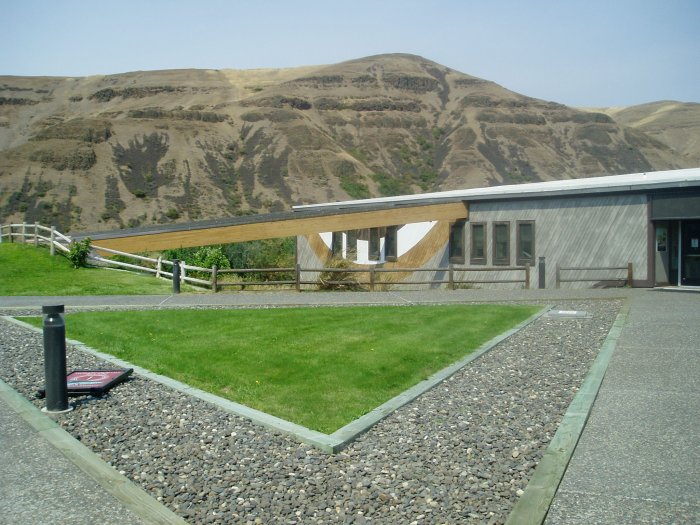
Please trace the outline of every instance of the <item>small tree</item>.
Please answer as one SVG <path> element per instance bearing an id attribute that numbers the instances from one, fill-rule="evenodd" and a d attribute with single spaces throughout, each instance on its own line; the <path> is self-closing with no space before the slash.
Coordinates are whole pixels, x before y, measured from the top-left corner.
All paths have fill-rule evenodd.
<path id="1" fill-rule="evenodd" d="M 69 251 L 67 256 L 74 268 L 78 268 L 86 266 L 86 262 L 91 249 L 91 239 L 86 237 L 83 241 L 72 241 L 69 246 Z"/>

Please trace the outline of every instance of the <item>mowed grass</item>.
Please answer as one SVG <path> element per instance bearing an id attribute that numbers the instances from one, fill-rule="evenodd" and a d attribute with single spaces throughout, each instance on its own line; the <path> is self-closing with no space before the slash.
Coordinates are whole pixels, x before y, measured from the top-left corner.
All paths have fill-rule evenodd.
<path id="1" fill-rule="evenodd" d="M 66 317 L 67 335 L 96 349 L 209 392 L 321 432 L 331 433 L 476 349 L 485 342 L 529 317 L 540 308 L 531 306 L 467 305 L 431 306 L 300 308 L 237 310 L 193 310 L 84 313 L 71 314 Z"/>
<path id="2" fill-rule="evenodd" d="M 0 295 L 9 296 L 94 295 L 148 295 L 171 294 L 172 284 L 149 275 L 96 268 L 73 268 L 67 258 L 61 255 L 51 256 L 47 247 L 3 242 L 0 246 Z"/>

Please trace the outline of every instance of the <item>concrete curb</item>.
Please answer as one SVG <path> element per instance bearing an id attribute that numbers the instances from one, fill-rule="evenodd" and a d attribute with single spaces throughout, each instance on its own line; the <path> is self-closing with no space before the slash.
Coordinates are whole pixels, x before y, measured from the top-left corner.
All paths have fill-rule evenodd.
<path id="1" fill-rule="evenodd" d="M 527 319 L 509 330 L 493 338 L 459 361 L 437 372 L 430 377 L 389 400 L 375 409 L 331 434 L 325 434 L 209 393 L 107 354 L 98 351 L 79 341 L 67 339 L 67 342 L 77 349 L 124 368 L 132 368 L 136 374 L 162 384 L 170 388 L 210 403 L 232 413 L 248 419 L 261 426 L 287 434 L 304 443 L 310 444 L 324 452 L 334 454 L 345 448 L 352 442 L 382 420 L 401 407 L 412 401 L 456 373 L 465 366 L 485 354 L 498 344 L 521 330 L 548 312 L 552 306 L 546 306 Z M 11 317 L 3 316 L 6 320 L 39 332 L 43 330 Z"/>
<path id="2" fill-rule="evenodd" d="M 578 392 L 569 406 L 554 436 L 528 484 L 507 519 L 506 525 L 539 525 L 543 523 L 588 419 L 619 337 L 625 324 L 630 308 L 629 300 L 623 305 L 600 350 Z"/>
<path id="3" fill-rule="evenodd" d="M 25 421 L 40 438 L 45 440 L 102 487 L 112 496 L 126 507 L 145 523 L 154 524 L 187 524 L 184 520 L 167 508 L 106 463 L 84 445 L 75 439 L 48 416 L 44 414 L 30 402 L 0 379 L 0 397 L 9 405 L 11 409 Z"/>

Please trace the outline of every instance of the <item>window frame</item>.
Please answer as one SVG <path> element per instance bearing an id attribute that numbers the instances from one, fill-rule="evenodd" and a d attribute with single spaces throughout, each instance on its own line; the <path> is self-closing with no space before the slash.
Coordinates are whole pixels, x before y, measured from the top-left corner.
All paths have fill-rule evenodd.
<path id="1" fill-rule="evenodd" d="M 331 257 L 336 258 L 343 258 L 343 232 L 332 232 L 331 245 Z"/>
<path id="2" fill-rule="evenodd" d="M 374 227 L 369 229 L 368 251 L 368 261 L 381 261 L 381 246 L 380 231 L 378 227 Z"/>
<path id="3" fill-rule="evenodd" d="M 398 226 L 394 225 L 395 226 L 387 226 L 385 234 L 385 260 L 388 262 L 396 262 L 398 258 Z"/>
<path id="4" fill-rule="evenodd" d="M 448 250 L 449 262 L 455 264 L 465 264 L 465 243 L 466 219 L 461 219 L 449 224 L 449 229 Z M 460 242 L 455 244 L 454 239 L 459 238 Z"/>
<path id="5" fill-rule="evenodd" d="M 510 234 L 510 221 L 499 221 L 493 223 L 493 245 L 492 260 L 494 266 L 510 266 L 511 258 L 511 251 L 510 247 L 511 243 Z M 505 243 L 506 253 L 504 257 L 497 257 L 498 245 L 498 237 L 499 227 L 505 227 L 506 235 L 506 245 Z"/>
<path id="6" fill-rule="evenodd" d="M 351 260 L 357 259 L 357 252 L 358 230 L 348 230 L 345 235 L 346 244 L 345 249 L 345 258 Z"/>
<path id="7" fill-rule="evenodd" d="M 518 266 L 534 266 L 536 257 L 536 245 L 535 238 L 536 229 L 534 220 L 518 220 L 516 224 L 516 262 Z M 531 253 L 530 257 L 522 257 L 521 240 L 521 226 L 526 225 L 531 226 Z"/>
<path id="8" fill-rule="evenodd" d="M 487 222 L 475 222 L 470 224 L 470 237 L 469 241 L 470 253 L 470 265 L 486 265 L 487 261 Z M 482 256 L 477 256 L 474 255 L 475 240 L 474 231 L 478 226 L 482 229 L 481 248 Z"/>

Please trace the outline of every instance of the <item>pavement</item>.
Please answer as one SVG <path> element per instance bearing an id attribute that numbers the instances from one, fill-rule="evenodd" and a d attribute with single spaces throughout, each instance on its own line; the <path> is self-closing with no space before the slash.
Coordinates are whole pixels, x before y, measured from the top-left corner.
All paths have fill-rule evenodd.
<path id="1" fill-rule="evenodd" d="M 230 306 L 243 307 L 321 305 L 524 301 L 551 302 L 575 299 L 626 298 L 626 317 L 610 348 L 610 360 L 599 368 L 600 386 L 585 412 L 583 431 L 573 436 L 571 462 L 562 462 L 560 472 L 547 476 L 553 496 L 534 518 L 508 520 L 521 523 L 588 524 L 700 523 L 700 289 L 615 289 L 611 290 L 467 290 L 408 292 L 275 293 L 187 294 L 167 296 L 57 297 L 0 297 L 0 312 L 38 310 L 42 305 L 65 304 L 67 311 L 98 307 L 135 307 Z M 105 463 L 68 434 L 46 415 L 0 380 L 0 523 L 183 523 L 175 515 Z"/>
<path id="2" fill-rule="evenodd" d="M 546 524 L 700 524 L 700 291 L 639 290 L 631 294 L 629 312 L 587 422 L 547 515 Z"/>

